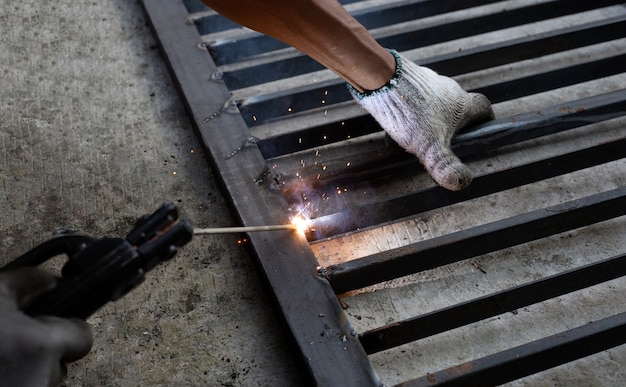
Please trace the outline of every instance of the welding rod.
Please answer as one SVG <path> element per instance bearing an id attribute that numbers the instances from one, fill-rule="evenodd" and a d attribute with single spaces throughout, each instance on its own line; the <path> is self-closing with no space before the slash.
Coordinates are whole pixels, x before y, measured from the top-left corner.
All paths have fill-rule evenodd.
<path id="1" fill-rule="evenodd" d="M 207 234 L 237 233 L 248 232 L 273 231 L 278 230 L 297 230 L 298 226 L 294 224 L 284 224 L 280 225 L 275 225 L 255 226 L 233 227 L 207 228 L 197 229 L 199 228 L 194 229 L 194 235 Z"/>

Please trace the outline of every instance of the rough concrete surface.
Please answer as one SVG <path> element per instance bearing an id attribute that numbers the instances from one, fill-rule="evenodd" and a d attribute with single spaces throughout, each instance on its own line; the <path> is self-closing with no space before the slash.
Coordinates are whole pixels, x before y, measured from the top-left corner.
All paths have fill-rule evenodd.
<path id="1" fill-rule="evenodd" d="M 213 177 L 137 1 L 108 0 L 97 2 L 0 0 L 0 265 L 64 230 L 98 236 L 124 236 L 139 216 L 153 211 L 165 201 L 176 202 L 183 217 L 189 218 L 197 226 L 226 226 L 235 224 Z M 150 272 L 145 283 L 122 300 L 109 305 L 89 319 L 96 340 L 91 354 L 69 367 L 67 386 L 111 386 L 204 385 L 208 386 L 301 385 L 298 366 L 245 249 L 233 235 L 197 237 L 169 262 Z"/>

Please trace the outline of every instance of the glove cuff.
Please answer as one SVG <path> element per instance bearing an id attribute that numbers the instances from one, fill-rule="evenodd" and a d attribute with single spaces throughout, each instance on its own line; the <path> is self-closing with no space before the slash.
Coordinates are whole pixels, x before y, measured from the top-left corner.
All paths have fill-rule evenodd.
<path id="1" fill-rule="evenodd" d="M 396 88 L 398 84 L 400 79 L 403 75 L 403 63 L 401 58 L 398 52 L 392 49 L 387 49 L 395 59 L 396 66 L 395 71 L 392 77 L 386 84 L 379 88 L 375 90 L 369 90 L 361 92 L 349 83 L 346 83 L 348 89 L 354 97 L 359 101 L 363 99 L 377 94 L 386 93 Z"/>

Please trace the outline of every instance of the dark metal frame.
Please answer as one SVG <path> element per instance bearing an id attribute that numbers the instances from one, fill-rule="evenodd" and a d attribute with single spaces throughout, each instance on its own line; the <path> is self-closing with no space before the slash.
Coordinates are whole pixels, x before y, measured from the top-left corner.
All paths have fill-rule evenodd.
<path id="1" fill-rule="evenodd" d="M 340 210 L 359 220 L 338 229 L 330 220 L 336 212 L 322 213 L 315 221 L 316 233 L 301 237 L 287 231 L 252 233 L 248 237 L 260 271 L 316 385 L 364 386 L 381 384 L 369 364 L 369 354 L 609 280 L 626 274 L 625 255 L 613 258 L 364 333 L 354 332 L 336 294 L 413 273 L 616 217 L 626 214 L 626 187 L 582 199 L 325 268 L 319 268 L 308 241 L 377 225 L 432 209 L 626 157 L 626 138 L 604 144 L 477 177 L 468 190 L 454 193 L 435 187 L 401 197 Z M 264 187 L 268 181 L 280 178 L 268 175 L 272 158 L 381 130 L 368 115 L 254 141 L 255 147 L 242 148 L 242 141 L 252 138 L 252 126 L 281 119 L 287 106 L 300 113 L 315 108 L 322 92 L 333 96 L 327 103 L 343 103 L 350 98 L 339 80 L 237 101 L 237 110 L 230 100 L 230 89 L 265 81 L 262 66 L 220 74 L 215 62 L 236 61 L 248 56 L 284 47 L 280 43 L 254 33 L 237 42 L 216 42 L 208 48 L 215 57 L 208 55 L 199 32 L 229 28 L 233 24 L 213 14 L 190 21 L 190 13 L 204 8 L 198 1 L 143 0 L 143 5 L 186 105 L 210 158 L 210 162 L 238 219 L 245 225 L 285 223 L 290 204 L 286 197 Z M 405 383 L 405 385 L 490 385 L 513 380 L 623 343 L 626 339 L 626 317 L 622 314 L 594 323 Z M 626 89 L 617 91 L 541 110 L 485 123 L 457 136 L 454 146 L 463 158 L 505 145 L 626 115 Z M 421 62 L 449 76 L 625 37 L 625 17 L 614 18 L 428 59 Z M 622 3 L 614 0 L 589 2 L 553 2 L 511 10 L 508 17 L 463 21 L 464 30 L 448 26 L 410 31 L 400 35 L 379 38 L 383 43 L 403 50 L 408 37 L 421 37 L 411 45 L 426 44 L 448 39 L 459 31 L 477 33 L 546 18 Z M 613 57 L 481 88 L 494 101 L 502 101 L 623 71 L 624 53 Z M 302 168 L 302 179 L 318 179 L 319 190 L 343 180 L 348 181 L 403 174 L 415 169 L 416 161 L 392 145 L 358 155 L 349 171 L 335 168 L 332 175 Z M 385 22 L 414 11 L 416 18 L 461 6 L 469 7 L 494 1 L 451 1 L 411 0 L 395 8 L 383 7 L 362 11 L 358 16 L 365 24 Z M 292 74 L 320 69 L 312 60 L 294 52 L 284 60 L 269 65 Z M 227 157 L 236 149 L 242 149 L 235 157 Z M 258 120 L 251 120 L 253 108 Z"/>

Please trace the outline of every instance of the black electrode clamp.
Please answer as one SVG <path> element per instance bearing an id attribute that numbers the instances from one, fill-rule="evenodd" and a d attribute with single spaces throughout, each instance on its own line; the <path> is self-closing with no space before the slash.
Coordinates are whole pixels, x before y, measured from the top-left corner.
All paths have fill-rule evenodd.
<path id="1" fill-rule="evenodd" d="M 167 203 L 150 215 L 140 218 L 134 227 L 125 238 L 94 238 L 90 236 L 70 235 L 59 236 L 44 242 L 0 269 L 2 271 L 31 266 L 37 266 L 54 257 L 63 254 L 67 255 L 68 259 L 61 271 L 61 277 L 55 288 L 39 297 L 30 305 L 25 308 L 25 313 L 33 316 L 42 315 L 51 315 L 66 317 L 86 318 L 108 302 L 117 300 L 142 282 L 146 273 L 159 264 L 172 258 L 180 247 L 186 244 L 192 239 L 193 231 L 190 221 L 178 219 L 177 207 L 171 203 Z"/>

